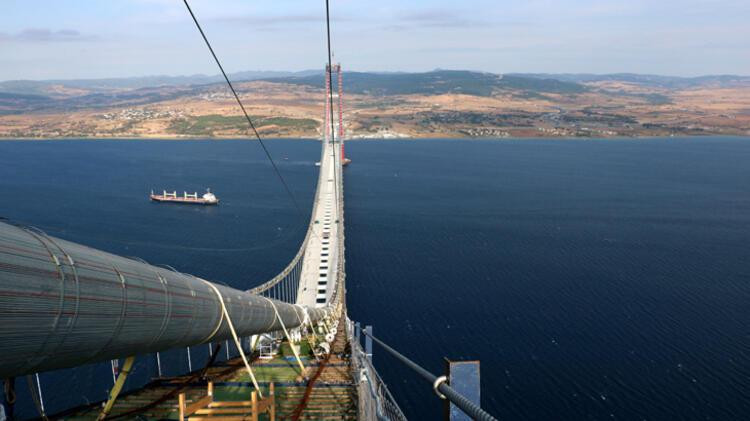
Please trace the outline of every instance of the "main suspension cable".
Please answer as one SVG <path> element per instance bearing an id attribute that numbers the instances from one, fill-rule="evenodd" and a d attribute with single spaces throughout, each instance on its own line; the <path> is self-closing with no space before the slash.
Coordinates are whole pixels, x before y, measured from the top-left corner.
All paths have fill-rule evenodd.
<path id="1" fill-rule="evenodd" d="M 195 24 L 215 61 L 227 84 L 243 113 L 248 123 L 266 155 L 279 179 L 283 185 L 295 208 L 301 213 L 303 213 L 297 202 L 294 195 L 283 177 L 269 151 L 263 141 L 230 80 L 221 63 L 191 8 L 187 0 L 183 1 Z"/>

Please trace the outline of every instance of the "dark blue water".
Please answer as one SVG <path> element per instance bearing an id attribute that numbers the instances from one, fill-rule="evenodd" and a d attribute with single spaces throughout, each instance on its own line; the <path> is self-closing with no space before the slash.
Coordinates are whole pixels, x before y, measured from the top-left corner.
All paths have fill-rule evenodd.
<path id="1" fill-rule="evenodd" d="M 703 138 L 699 139 L 574 141 L 435 141 L 351 142 L 346 149 L 354 162 L 346 171 L 347 272 L 350 317 L 373 326 L 377 335 L 435 373 L 442 371 L 444 358 L 482 360 L 483 406 L 502 419 L 746 419 L 750 406 L 750 139 Z M 130 254 L 239 287 L 251 286 L 273 275 L 292 257 L 303 235 L 304 217 L 296 213 L 255 143 L 243 142 L 92 141 L 82 142 L 0 143 L 0 215 L 41 227 L 49 233 L 122 254 Z M 428 386 L 377 348 L 373 359 L 411 419 L 438 419 L 442 408 Z M 311 204 L 319 143 L 276 140 L 270 144 L 284 174 L 304 206 Z M 144 199 L 151 188 L 199 189 L 211 186 L 223 202 L 212 209 L 153 205 Z M 44 373 L 45 396 L 59 405 L 73 382 L 54 373 Z M 106 367 L 76 369 L 88 378 L 99 400 L 107 390 Z M 184 370 L 184 350 L 176 350 L 170 357 L 172 371 Z M 148 360 L 139 369 L 143 379 L 155 368 Z"/>
<path id="2" fill-rule="evenodd" d="M 269 279 L 282 270 L 296 253 L 306 232 L 317 173 L 314 163 L 319 159 L 320 144 L 312 141 L 273 142 L 269 145 L 301 207 L 300 212 L 294 207 L 257 143 L 246 141 L 80 141 L 0 142 L 0 216 L 42 229 L 49 234 L 126 256 L 136 256 L 154 264 L 167 264 L 179 270 L 239 288 L 248 288 Z M 72 406 L 106 399 L 113 382 L 109 362 L 41 375 L 44 400 L 49 414 Z M 209 186 L 222 201 L 218 207 L 183 206 L 151 203 L 147 198 L 151 190 L 204 191 Z M 162 375 L 177 375 L 188 371 L 187 349 L 179 349 L 161 354 Z M 136 388 L 158 374 L 154 356 L 138 358 L 127 388 Z M 24 378 L 17 381 L 19 396 L 18 411 L 24 416 L 36 416 Z M 202 367 L 208 359 L 208 345 L 191 348 L 192 369 Z M 221 349 L 219 361 L 226 360 L 225 349 Z M 238 355 L 232 344 L 230 355 Z"/>

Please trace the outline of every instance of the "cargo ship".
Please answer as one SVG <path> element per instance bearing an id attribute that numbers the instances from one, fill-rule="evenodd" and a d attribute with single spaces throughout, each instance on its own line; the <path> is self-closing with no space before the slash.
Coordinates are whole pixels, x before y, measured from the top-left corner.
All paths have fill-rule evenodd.
<path id="1" fill-rule="evenodd" d="M 164 190 L 161 195 L 155 194 L 152 189 L 150 196 L 150 201 L 175 203 L 186 204 L 213 205 L 218 205 L 219 200 L 208 188 L 206 192 L 199 198 L 197 192 L 191 194 L 184 191 L 182 196 L 177 195 L 176 191 L 171 192 L 171 193 Z"/>

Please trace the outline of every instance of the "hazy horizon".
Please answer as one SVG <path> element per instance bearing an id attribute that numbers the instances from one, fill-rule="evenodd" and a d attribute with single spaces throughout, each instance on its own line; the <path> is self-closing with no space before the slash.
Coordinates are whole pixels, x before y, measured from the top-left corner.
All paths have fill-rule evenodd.
<path id="1" fill-rule="evenodd" d="M 587 75 L 598 76 L 625 75 L 650 76 L 672 78 L 686 78 L 684 79 L 707 77 L 719 77 L 728 76 L 746 78 L 750 78 L 750 72 L 746 74 L 703 74 L 684 76 L 665 74 L 636 73 L 632 72 L 592 73 L 581 72 L 571 73 L 562 72 L 558 73 L 530 71 L 499 73 L 473 69 L 445 68 L 438 68 L 422 71 L 405 71 L 401 70 L 387 71 L 381 71 L 350 69 L 344 68 L 344 74 L 351 72 L 357 73 L 388 74 L 427 73 L 435 71 L 464 71 L 480 73 L 489 73 L 501 75 L 548 75 L 552 76 L 571 75 Z M 28 81 L 32 82 L 67 81 L 94 80 L 156 78 L 220 78 L 220 73 L 196 73 L 192 74 L 145 74 L 129 76 L 113 76 L 86 78 L 56 78 L 34 79 L 0 79 L 0 83 L 11 82 L 21 82 Z M 288 74 L 313 72 L 319 69 L 306 69 L 293 71 L 287 70 L 238 70 L 229 73 L 229 76 L 244 73 L 271 73 Z M 320 72 L 324 72 L 321 66 Z"/>
<path id="2" fill-rule="evenodd" d="M 602 2 L 593 0 L 531 0 L 520 3 L 497 0 L 468 0 L 459 4 L 442 0 L 416 0 L 407 4 L 390 0 L 332 1 L 334 60 L 341 61 L 345 69 L 376 72 L 391 71 L 421 72 L 436 69 L 466 69 L 495 73 L 583 73 L 598 74 L 629 73 L 691 77 L 707 75 L 745 75 L 750 73 L 750 25 L 746 25 L 750 2 L 727 0 L 702 0 L 650 2 L 643 0 Z M 0 22 L 0 80 L 88 79 L 216 74 L 215 66 L 181 1 L 172 0 L 117 0 L 91 3 L 82 0 L 26 2 L 15 0 L 6 3 Z M 266 1 L 250 3 L 237 0 L 193 0 L 191 4 L 229 73 L 245 69 L 298 71 L 321 68 L 326 59 L 323 4 L 289 0 L 282 3 Z"/>

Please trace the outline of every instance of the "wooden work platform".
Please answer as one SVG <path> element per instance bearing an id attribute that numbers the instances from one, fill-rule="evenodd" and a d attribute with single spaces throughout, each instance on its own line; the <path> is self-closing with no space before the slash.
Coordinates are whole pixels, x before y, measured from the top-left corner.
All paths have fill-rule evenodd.
<path id="1" fill-rule="evenodd" d="M 282 343 L 280 353 L 272 359 L 264 360 L 256 359 L 250 364 L 260 385 L 263 398 L 256 394 L 255 406 L 259 411 L 256 418 L 252 414 L 254 388 L 240 357 L 207 368 L 201 376 L 202 370 L 177 377 L 157 380 L 143 388 L 119 397 L 107 419 L 124 420 L 179 420 L 181 403 L 185 420 L 202 421 L 267 420 L 271 419 L 288 420 L 356 420 L 358 415 L 356 389 L 353 385 L 345 329 L 345 323 L 341 323 L 329 356 L 321 361 L 315 359 L 304 340 L 301 349 L 301 357 L 309 380 L 304 380 L 300 373 L 300 367 L 290 351 L 288 343 Z M 101 410 L 101 402 L 56 418 L 65 420 L 96 420 Z M 273 383 L 273 400 L 270 394 Z"/>

